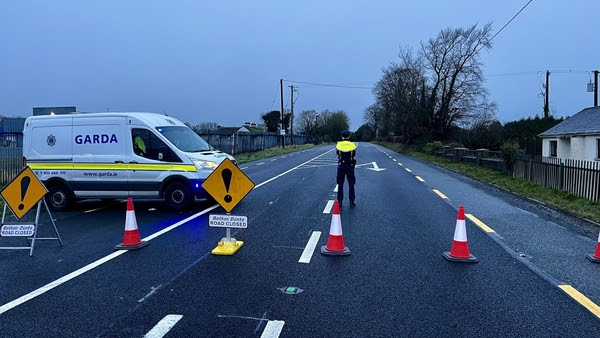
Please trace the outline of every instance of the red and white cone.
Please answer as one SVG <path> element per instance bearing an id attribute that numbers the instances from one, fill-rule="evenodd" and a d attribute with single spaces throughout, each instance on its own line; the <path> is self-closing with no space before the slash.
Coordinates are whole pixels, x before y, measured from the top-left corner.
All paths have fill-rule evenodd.
<path id="1" fill-rule="evenodd" d="M 137 225 L 137 223 L 133 206 L 132 199 L 128 197 L 126 216 L 124 236 L 122 244 L 116 246 L 114 250 L 119 250 L 138 249 L 144 247 L 149 243 L 146 241 L 141 241 Z"/>
<path id="2" fill-rule="evenodd" d="M 595 252 L 593 255 L 591 254 L 586 255 L 586 258 L 595 263 L 600 263 L 600 234 L 598 240 L 598 241 Z"/>
<path id="3" fill-rule="evenodd" d="M 460 206 L 459 208 L 457 220 L 455 229 L 454 238 L 450 252 L 444 252 L 443 255 L 447 260 L 454 262 L 477 263 L 478 259 L 470 254 L 468 246 L 465 217 L 464 211 L 464 207 Z"/>
<path id="4" fill-rule="evenodd" d="M 321 247 L 321 253 L 325 255 L 350 255 L 350 251 L 344 244 L 341 222 L 340 210 L 338 201 L 336 200 L 333 206 L 333 211 L 328 241 L 327 245 Z"/>

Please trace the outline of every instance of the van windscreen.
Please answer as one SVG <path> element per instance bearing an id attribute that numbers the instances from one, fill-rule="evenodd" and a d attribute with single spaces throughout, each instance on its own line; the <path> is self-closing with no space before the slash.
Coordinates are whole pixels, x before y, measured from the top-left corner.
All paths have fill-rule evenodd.
<path id="1" fill-rule="evenodd" d="M 192 130 L 185 126 L 165 126 L 163 127 L 156 127 L 156 130 L 164 136 L 174 145 L 179 149 L 185 152 L 197 152 L 213 150 L 213 148 L 203 139 Z"/>

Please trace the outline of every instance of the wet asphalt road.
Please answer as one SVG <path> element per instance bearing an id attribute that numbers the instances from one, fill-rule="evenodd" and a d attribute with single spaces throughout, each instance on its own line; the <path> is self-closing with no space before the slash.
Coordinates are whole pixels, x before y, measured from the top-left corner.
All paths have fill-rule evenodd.
<path id="1" fill-rule="evenodd" d="M 135 201 L 135 213 L 142 239 L 175 224 L 172 230 L 150 239 L 148 247 L 134 251 L 114 251 L 114 246 L 122 241 L 125 212 L 123 200 L 108 204 L 97 201 L 79 203 L 73 211 L 53 214 L 65 244 L 62 248 L 54 241 L 37 242 L 33 257 L 20 250 L 0 250 L 0 336 L 68 336 L 141 337 L 169 314 L 182 316 L 166 337 L 258 337 L 276 327 L 281 337 L 522 336 L 596 337 L 600 327 L 600 320 L 558 286 L 569 285 L 600 305 L 600 267 L 583 258 L 596 247 L 597 229 L 555 211 L 440 168 L 368 143 L 358 144 L 357 207 L 341 206 L 341 221 L 345 244 L 351 249 L 351 256 L 333 257 L 320 255 L 319 248 L 327 243 L 332 216 L 326 205 L 335 198 L 335 157 L 332 145 L 239 166 L 258 185 L 231 213 L 249 216 L 248 229 L 232 229 L 233 236 L 245 244 L 232 256 L 211 255 L 226 230 L 207 226 L 208 213 L 225 213 L 221 208 L 205 211 L 212 206 L 208 201 L 198 201 L 191 212 L 177 213 L 164 208 L 161 202 Z M 487 232 L 468 219 L 467 230 L 470 252 L 480 260 L 478 264 L 457 264 L 446 261 L 441 254 L 451 248 L 459 205 L 495 232 Z M 322 232 L 308 264 L 298 262 L 313 233 Z M 88 270 L 61 284 L 54 282 L 87 266 Z M 8 245 L 23 239 L 0 238 L 0 245 Z M 23 295 L 36 295 L 25 301 L 18 301 Z M 50 231 L 47 220 L 39 226 Z"/>

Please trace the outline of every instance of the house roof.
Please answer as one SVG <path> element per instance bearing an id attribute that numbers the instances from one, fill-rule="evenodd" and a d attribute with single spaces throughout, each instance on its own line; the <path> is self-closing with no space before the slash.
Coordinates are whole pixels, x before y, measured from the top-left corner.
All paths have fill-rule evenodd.
<path id="1" fill-rule="evenodd" d="M 600 107 L 589 107 L 566 119 L 564 121 L 538 135 L 543 138 L 548 137 L 568 136 L 581 135 L 587 135 L 600 134 Z"/>

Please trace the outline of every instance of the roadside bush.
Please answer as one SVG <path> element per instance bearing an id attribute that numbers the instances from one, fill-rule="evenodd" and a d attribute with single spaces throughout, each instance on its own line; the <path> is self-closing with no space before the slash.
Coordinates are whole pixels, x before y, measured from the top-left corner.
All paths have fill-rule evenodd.
<path id="1" fill-rule="evenodd" d="M 430 155 L 435 155 L 435 151 L 436 151 L 441 148 L 442 148 L 443 145 L 441 141 L 434 141 L 436 142 L 431 142 L 426 144 L 423 149 L 424 152 Z"/>
<path id="2" fill-rule="evenodd" d="M 501 155 L 504 162 L 505 168 L 505 172 L 512 173 L 514 162 L 514 158 L 516 154 L 521 154 L 525 152 L 519 147 L 518 141 L 511 140 L 504 143 L 501 148 Z"/>

